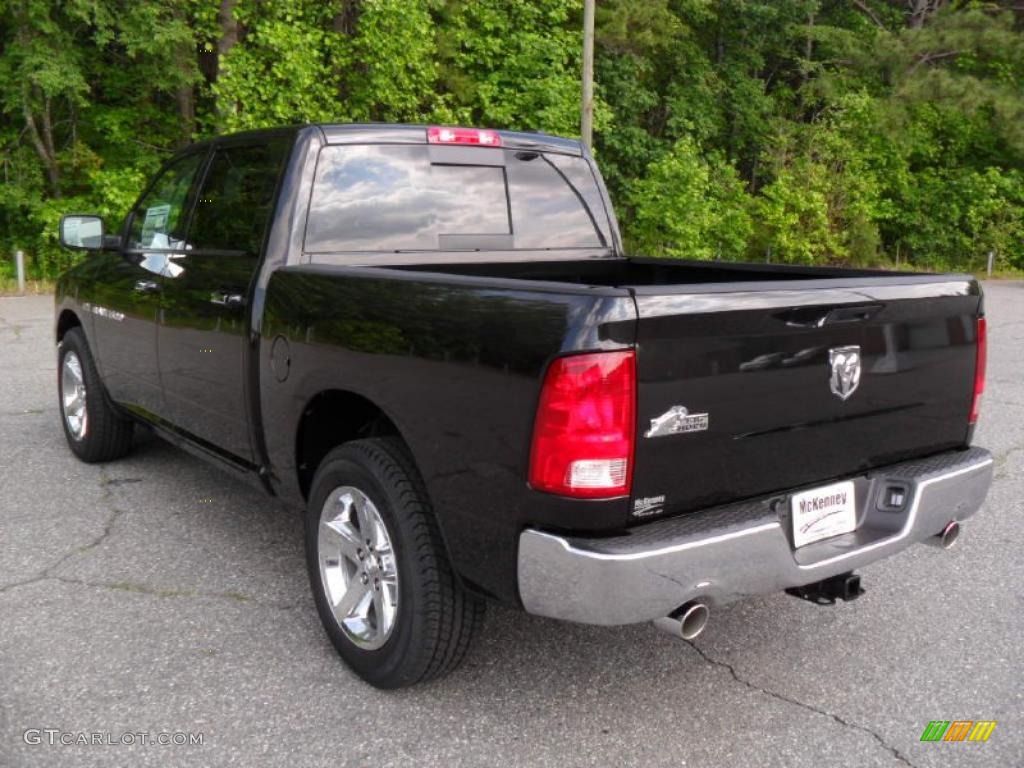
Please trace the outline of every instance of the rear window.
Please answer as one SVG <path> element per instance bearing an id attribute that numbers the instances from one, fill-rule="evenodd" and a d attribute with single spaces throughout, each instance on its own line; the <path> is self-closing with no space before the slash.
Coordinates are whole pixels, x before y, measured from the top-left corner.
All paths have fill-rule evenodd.
<path id="1" fill-rule="evenodd" d="M 602 247 L 608 243 L 608 224 L 597 185 L 587 163 L 583 159 L 561 155 L 486 148 L 453 148 L 424 145 L 345 145 L 325 147 L 320 153 L 307 226 L 305 248 L 311 253 L 455 250 L 489 250 Z"/>

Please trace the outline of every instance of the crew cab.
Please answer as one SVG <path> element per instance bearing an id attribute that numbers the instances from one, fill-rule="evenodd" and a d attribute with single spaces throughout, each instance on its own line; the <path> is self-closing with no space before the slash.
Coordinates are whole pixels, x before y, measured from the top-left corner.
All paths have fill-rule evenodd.
<path id="1" fill-rule="evenodd" d="M 56 293 L 59 398 L 67 442 L 87 462 L 115 460 L 130 450 L 134 428 L 147 428 L 305 512 L 305 548 L 313 596 L 327 635 L 345 661 L 370 684 L 393 688 L 440 676 L 461 662 L 489 599 L 558 619 L 609 626 L 649 621 L 687 640 L 700 633 L 711 609 L 742 598 L 784 590 L 819 603 L 855 598 L 861 591 L 856 570 L 919 541 L 949 546 L 985 498 L 994 467 L 990 452 L 971 445 L 984 383 L 985 322 L 981 289 L 971 276 L 644 258 L 625 254 L 608 194 L 589 152 L 578 141 L 535 133 L 414 125 L 313 125 L 225 136 L 189 146 L 166 163 L 113 234 L 97 216 L 68 215 L 60 223 L 61 242 L 89 253 L 60 279 Z"/>

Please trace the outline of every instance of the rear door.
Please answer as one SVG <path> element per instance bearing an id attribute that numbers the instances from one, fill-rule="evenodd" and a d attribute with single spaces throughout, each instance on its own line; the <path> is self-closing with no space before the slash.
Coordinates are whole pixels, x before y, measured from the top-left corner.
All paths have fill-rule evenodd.
<path id="1" fill-rule="evenodd" d="M 93 315 L 96 351 L 105 386 L 114 400 L 148 416 L 159 415 L 164 410 L 157 359 L 157 321 L 160 304 L 161 277 L 170 266 L 185 253 L 185 231 L 197 177 L 206 156 L 201 150 L 176 159 L 163 169 L 129 215 L 122 253 L 104 252 L 98 260 L 99 266 L 90 288 L 89 309 Z"/>
<path id="2" fill-rule="evenodd" d="M 966 279 L 877 277 L 855 281 L 813 280 L 746 288 L 710 286 L 667 294 L 665 287 L 635 288 L 638 311 L 638 436 L 634 492 L 634 514 L 670 514 L 823 481 L 965 444 L 973 390 L 976 320 L 981 299 L 975 282 Z"/>
<path id="3" fill-rule="evenodd" d="M 200 189 L 188 235 L 189 249 L 164 276 L 158 337 L 159 361 L 168 421 L 191 437 L 246 461 L 252 461 L 248 412 L 249 299 L 273 205 L 280 171 L 291 144 L 291 137 L 262 139 L 257 143 L 233 143 L 216 147 Z"/>

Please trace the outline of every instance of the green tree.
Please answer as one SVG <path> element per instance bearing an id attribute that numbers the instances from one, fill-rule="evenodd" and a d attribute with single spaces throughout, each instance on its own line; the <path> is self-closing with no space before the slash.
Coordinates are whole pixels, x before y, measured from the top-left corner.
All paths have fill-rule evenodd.
<path id="1" fill-rule="evenodd" d="M 679 257 L 906 265 L 916 268 L 980 269 L 991 250 L 1001 266 L 1024 266 L 1024 5 L 1012 0 L 599 0 L 597 23 L 595 148 L 628 244 L 647 252 Z M 56 223 L 62 211 L 95 210 L 117 222 L 158 164 L 185 143 L 224 131 L 311 121 L 395 121 L 459 123 L 576 135 L 578 124 L 581 0 L 0 0 L 0 250 L 25 249 L 36 276 L 54 275 L 75 257 L 55 245 Z"/>
<path id="2" fill-rule="evenodd" d="M 631 235 L 637 248 L 650 254 L 702 259 L 735 259 L 745 255 L 752 230 L 749 200 L 734 168 L 717 154 L 709 161 L 702 157 L 692 140 L 684 138 L 677 141 L 670 152 L 651 164 L 645 176 L 634 184 L 630 198 L 634 213 Z"/>

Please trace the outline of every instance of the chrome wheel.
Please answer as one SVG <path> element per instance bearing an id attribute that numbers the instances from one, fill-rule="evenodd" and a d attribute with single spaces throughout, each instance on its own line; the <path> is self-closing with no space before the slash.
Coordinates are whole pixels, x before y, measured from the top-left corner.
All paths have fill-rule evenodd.
<path id="1" fill-rule="evenodd" d="M 75 352 L 69 351 L 64 357 L 61 372 L 61 389 L 62 411 L 69 432 L 75 440 L 81 440 L 85 437 L 88 427 L 88 415 L 86 407 L 86 400 L 87 394 L 81 360 Z"/>
<path id="2" fill-rule="evenodd" d="M 390 537 L 381 515 L 371 500 L 359 489 L 349 486 L 336 487 L 328 496 L 321 511 L 318 535 L 318 555 L 321 584 L 335 619 L 350 640 L 360 648 L 371 650 L 382 647 L 393 630 L 397 614 L 398 588 L 397 564 Z"/>

